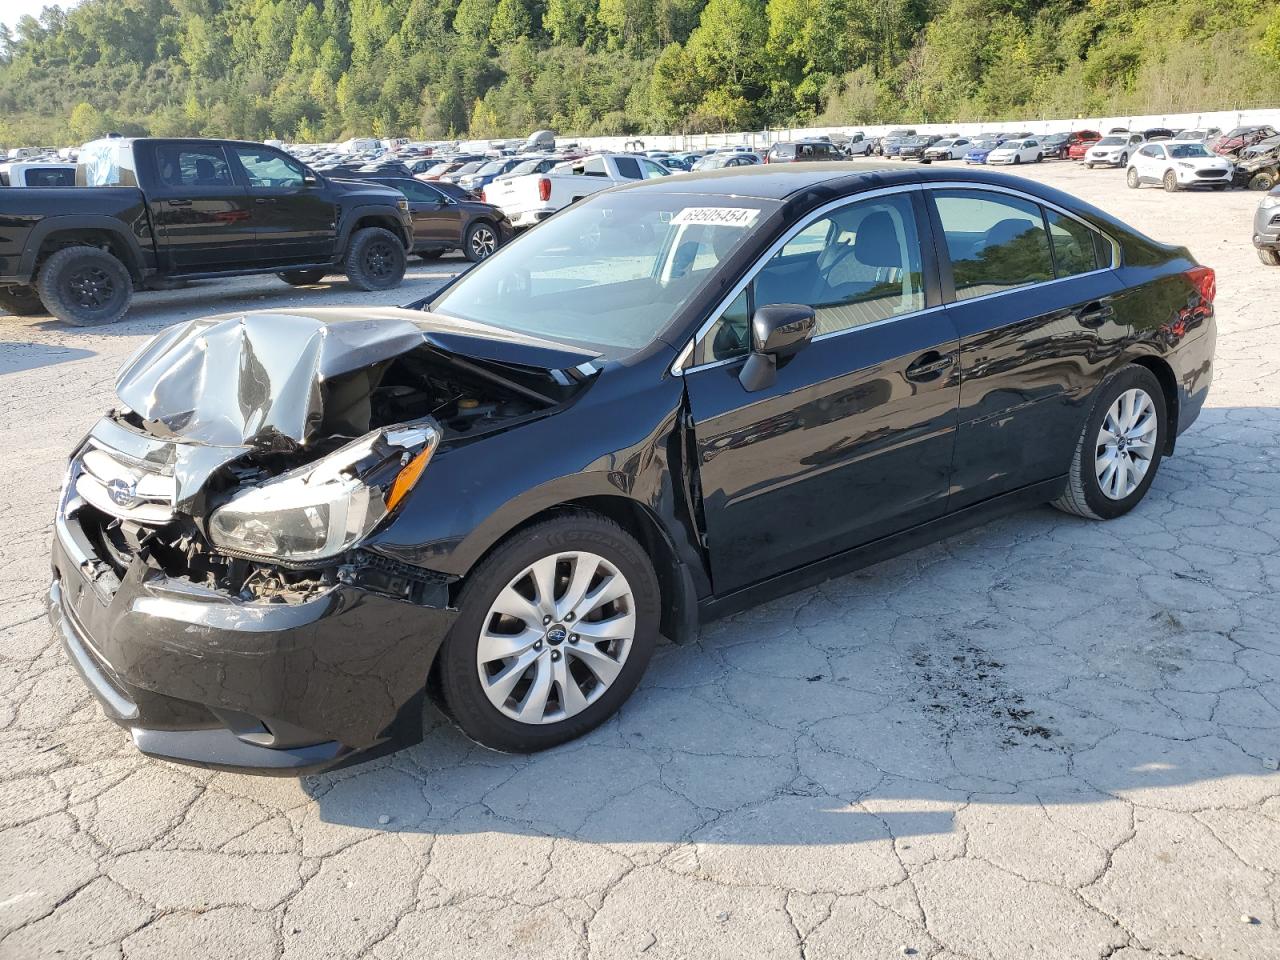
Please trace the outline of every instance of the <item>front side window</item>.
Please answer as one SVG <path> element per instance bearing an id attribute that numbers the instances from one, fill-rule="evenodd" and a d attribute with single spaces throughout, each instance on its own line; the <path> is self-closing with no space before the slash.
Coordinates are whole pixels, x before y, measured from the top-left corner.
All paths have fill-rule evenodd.
<path id="1" fill-rule="evenodd" d="M 901 194 L 855 202 L 812 222 L 787 241 L 779 251 L 761 266 L 748 286 L 711 327 L 695 351 L 695 364 L 741 356 L 749 351 L 748 322 L 751 313 L 763 306 L 783 303 L 813 306 L 817 319 L 815 336 L 836 333 L 922 309 L 925 304 L 920 244 L 910 197 Z"/>
<path id="2" fill-rule="evenodd" d="M 654 179 L 669 175 L 669 171 L 665 169 L 659 164 L 649 160 L 639 160 L 644 179 Z"/>
<path id="3" fill-rule="evenodd" d="M 279 154 L 266 148 L 236 147 L 234 149 L 248 178 L 250 186 L 289 189 L 301 189 L 305 182 L 305 172 L 301 166 Z"/>
<path id="4" fill-rule="evenodd" d="M 155 152 L 161 182 L 167 186 L 176 187 L 228 187 L 233 185 L 233 178 L 223 150 L 220 146 L 174 145 L 160 145 Z"/>
<path id="5" fill-rule="evenodd" d="M 938 190 L 933 195 L 952 268 L 956 300 L 964 300 L 1053 279 L 1054 275 L 1049 242 L 1039 205 L 1019 198 L 967 190 Z"/>

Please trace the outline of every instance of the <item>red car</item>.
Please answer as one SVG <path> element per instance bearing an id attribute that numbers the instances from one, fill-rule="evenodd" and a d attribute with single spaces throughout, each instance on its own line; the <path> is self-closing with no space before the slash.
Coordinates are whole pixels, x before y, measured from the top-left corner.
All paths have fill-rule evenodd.
<path id="1" fill-rule="evenodd" d="M 1098 131 L 1083 130 L 1069 133 L 1067 144 L 1067 157 L 1072 160 L 1082 160 L 1089 147 L 1101 140 L 1101 135 Z"/>
<path id="2" fill-rule="evenodd" d="M 1242 150 L 1272 136 L 1278 135 L 1276 129 L 1268 125 L 1250 125 L 1235 128 L 1211 141 L 1207 145 L 1210 150 L 1222 156 L 1234 157 L 1239 156 Z"/>

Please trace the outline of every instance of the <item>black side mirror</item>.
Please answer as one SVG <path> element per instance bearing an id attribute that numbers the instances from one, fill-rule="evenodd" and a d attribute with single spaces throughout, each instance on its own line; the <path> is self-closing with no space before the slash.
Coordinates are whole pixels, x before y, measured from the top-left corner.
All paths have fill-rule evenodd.
<path id="1" fill-rule="evenodd" d="M 816 326 L 816 315 L 813 307 L 797 304 L 774 304 L 757 309 L 751 321 L 752 350 L 738 377 L 742 385 L 750 393 L 769 387 L 775 382 L 777 366 L 784 364 L 810 341 Z"/>

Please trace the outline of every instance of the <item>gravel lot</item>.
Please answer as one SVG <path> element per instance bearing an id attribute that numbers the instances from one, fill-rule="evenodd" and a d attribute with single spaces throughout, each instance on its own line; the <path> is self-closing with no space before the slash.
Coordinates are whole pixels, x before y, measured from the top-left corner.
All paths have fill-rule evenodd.
<path id="1" fill-rule="evenodd" d="M 696 646 L 661 648 L 640 691 L 615 719 L 584 740 L 529 759 L 480 750 L 434 715 L 420 747 L 339 773 L 296 782 L 213 773 L 143 759 L 100 713 L 53 640 L 43 612 L 52 511 L 65 454 L 111 400 L 111 383 L 122 358 L 163 325 L 208 313 L 296 304 L 407 303 L 463 265 L 457 258 L 411 267 L 409 282 L 389 295 L 294 290 L 271 278 L 200 284 L 187 290 L 140 295 L 128 321 L 97 331 L 71 330 L 46 319 L 0 318 L 0 443 L 12 465 L 0 518 L 0 957 L 423 958 L 889 958 L 1274 958 L 1280 955 L 1280 771 L 1280 472 L 1280 270 L 1261 267 L 1248 241 L 1256 195 L 1127 191 L 1121 173 L 1045 163 L 1026 174 L 1065 187 L 1161 239 L 1183 242 L 1218 272 L 1219 360 L 1209 406 L 1136 512 L 1104 525 L 1039 508 L 709 626 Z"/>

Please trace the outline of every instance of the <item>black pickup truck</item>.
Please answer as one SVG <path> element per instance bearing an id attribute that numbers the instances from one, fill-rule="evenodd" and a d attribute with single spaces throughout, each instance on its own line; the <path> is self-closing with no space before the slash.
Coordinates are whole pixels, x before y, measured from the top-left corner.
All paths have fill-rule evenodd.
<path id="1" fill-rule="evenodd" d="M 127 312 L 135 287 L 160 287 L 182 280 L 275 272 L 287 283 L 306 286 L 333 272 L 345 273 L 351 284 L 362 290 L 389 289 L 401 281 L 413 235 L 408 203 L 400 192 L 372 183 L 325 178 L 284 152 L 259 143 L 208 139 L 109 138 L 88 144 L 81 150 L 74 187 L 0 190 L 0 312 L 28 315 L 45 311 L 68 323 L 84 326 L 115 322 Z"/>

